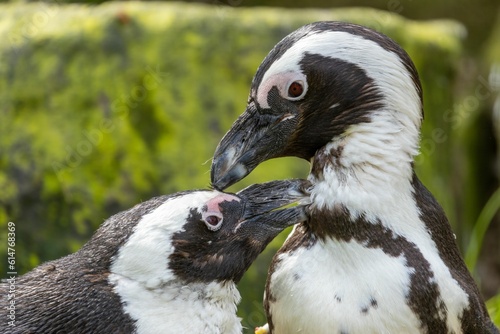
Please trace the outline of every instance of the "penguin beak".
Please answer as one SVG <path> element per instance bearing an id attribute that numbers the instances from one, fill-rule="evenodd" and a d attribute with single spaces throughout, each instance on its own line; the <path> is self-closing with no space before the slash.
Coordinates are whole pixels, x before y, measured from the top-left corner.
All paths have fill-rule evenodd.
<path id="1" fill-rule="evenodd" d="M 305 205 L 309 204 L 309 189 L 312 185 L 308 180 L 295 179 L 290 180 L 283 180 L 273 181 L 261 184 L 254 184 L 240 191 L 236 195 L 245 201 L 245 208 L 242 220 L 247 226 L 256 226 L 261 233 L 263 226 L 271 231 L 278 233 L 287 227 L 306 220 Z M 290 206 L 294 204 L 298 204 L 295 206 Z"/>
<path id="2" fill-rule="evenodd" d="M 211 171 L 211 181 L 214 188 L 222 190 L 237 182 L 246 176 L 256 167 L 261 163 L 267 160 L 285 155 L 285 150 L 289 140 L 297 124 L 298 120 L 291 115 L 285 116 L 271 113 L 267 114 L 260 114 L 254 103 L 250 102 L 246 110 L 236 121 L 220 142 L 214 155 Z"/>
<path id="3" fill-rule="evenodd" d="M 222 279 L 230 279 L 238 283 L 246 271 L 258 256 L 275 237 L 287 227 L 303 222 L 307 220 L 306 206 L 309 196 L 307 192 L 310 184 L 307 180 L 292 180 L 274 181 L 266 183 L 252 185 L 235 194 L 240 200 L 237 205 L 231 201 L 220 202 L 219 206 L 224 214 L 228 218 L 217 234 L 211 234 L 214 238 L 210 244 L 201 242 L 202 239 L 194 238 L 206 248 L 206 252 L 200 252 L 197 247 L 189 248 L 196 250 L 197 254 L 204 254 L 197 264 L 201 263 L 201 270 L 212 269 L 216 276 Z M 194 262 L 187 259 L 189 264 Z M 299 205 L 292 206 L 295 203 Z"/>

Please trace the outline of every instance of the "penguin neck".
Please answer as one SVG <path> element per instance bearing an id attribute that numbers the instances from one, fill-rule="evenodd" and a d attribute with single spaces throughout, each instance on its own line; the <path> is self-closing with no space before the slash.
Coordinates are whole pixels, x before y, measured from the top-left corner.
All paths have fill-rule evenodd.
<path id="1" fill-rule="evenodd" d="M 174 280 L 154 286 L 148 286 L 143 283 L 115 274 L 111 274 L 109 281 L 114 286 L 114 290 L 121 298 L 124 310 L 135 320 L 138 334 L 147 333 L 185 332 L 189 328 L 189 332 L 224 333 L 241 333 L 241 326 L 240 319 L 236 316 L 237 306 L 241 298 L 235 283 L 231 281 L 203 283 L 204 282 L 187 283 L 180 280 Z"/>
<path id="2" fill-rule="evenodd" d="M 309 178 L 314 185 L 312 192 L 312 208 L 330 210 L 336 207 L 342 206 L 348 209 L 353 215 L 376 213 L 381 209 L 399 210 L 401 205 L 401 196 L 412 197 L 413 157 L 418 153 L 418 129 L 406 126 L 389 112 L 374 112 L 370 122 L 353 125 L 341 136 L 334 138 L 326 145 L 318 150 L 312 160 L 312 166 Z"/>

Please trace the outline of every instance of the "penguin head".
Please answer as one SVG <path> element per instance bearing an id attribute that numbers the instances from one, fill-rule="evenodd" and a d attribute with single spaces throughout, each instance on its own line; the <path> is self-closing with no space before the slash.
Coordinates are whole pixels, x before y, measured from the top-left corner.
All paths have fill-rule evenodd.
<path id="1" fill-rule="evenodd" d="M 381 123 L 390 124 L 392 133 L 401 133 L 401 139 L 396 140 L 411 157 L 417 153 L 420 126 L 423 117 L 422 106 L 422 90 L 415 66 L 405 51 L 388 37 L 362 26 L 341 22 L 317 22 L 302 27 L 284 38 L 271 50 L 258 69 L 253 80 L 246 110 L 238 119 L 221 141 L 215 152 L 211 171 L 212 183 L 217 189 L 224 189 L 249 174 L 260 162 L 277 157 L 292 156 L 310 160 L 320 148 L 333 141 L 349 140 L 350 135 L 361 133 L 380 134 Z"/>
<path id="2" fill-rule="evenodd" d="M 185 283 L 200 283 L 232 281 L 236 283 L 240 280 L 243 274 L 271 240 L 285 228 L 306 219 L 302 205 L 279 209 L 306 197 L 307 180 L 285 180 L 253 185 L 235 194 L 224 193 L 216 190 L 201 190 L 180 193 L 164 198 L 145 214 L 138 216 L 138 221 L 111 261 L 111 273 L 142 283 L 148 288 L 156 288 L 173 281 Z"/>

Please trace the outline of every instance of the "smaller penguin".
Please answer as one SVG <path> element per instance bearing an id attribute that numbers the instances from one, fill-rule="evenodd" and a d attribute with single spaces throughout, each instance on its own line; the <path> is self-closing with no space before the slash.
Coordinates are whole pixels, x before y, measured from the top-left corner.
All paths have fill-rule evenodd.
<path id="1" fill-rule="evenodd" d="M 242 327 L 235 310 L 241 298 L 236 285 L 251 264 L 273 238 L 287 227 L 306 219 L 303 204 L 284 208 L 307 197 L 308 180 L 286 180 L 254 185 L 234 194 L 211 190 L 187 191 L 155 198 L 137 205 L 106 220 L 85 245 L 75 253 L 41 265 L 26 274 L 15 279 L 15 294 L 8 299 L 9 283 L 0 283 L 0 319 L 0 333 L 134 333 L 140 334 L 165 333 L 241 333 Z M 9 324 L 6 320 L 9 305 L 15 305 L 15 321 Z"/>

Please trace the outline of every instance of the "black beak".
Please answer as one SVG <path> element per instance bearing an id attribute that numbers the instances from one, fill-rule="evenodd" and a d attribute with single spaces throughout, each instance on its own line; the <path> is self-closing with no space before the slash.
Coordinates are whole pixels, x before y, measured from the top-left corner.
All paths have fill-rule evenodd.
<path id="1" fill-rule="evenodd" d="M 213 186 L 217 189 L 222 190 L 237 182 L 246 176 L 256 167 L 264 161 L 273 158 L 282 156 L 288 142 L 288 138 L 295 128 L 297 120 L 292 117 L 284 119 L 282 115 L 266 114 L 260 113 L 254 103 L 250 102 L 246 110 L 236 121 L 220 142 L 214 155 L 211 170 L 211 181 Z"/>
<path id="2" fill-rule="evenodd" d="M 245 215 L 244 219 L 279 209 L 279 208 L 300 202 L 300 204 L 308 203 L 309 197 L 309 189 L 312 185 L 309 181 L 301 179 L 293 179 L 289 180 L 278 180 L 265 183 L 252 185 L 238 192 L 237 196 L 245 200 L 246 200 Z"/>
<path id="3" fill-rule="evenodd" d="M 225 280 L 230 279 L 238 283 L 245 272 L 256 258 L 275 237 L 287 227 L 307 220 L 305 209 L 308 202 L 302 203 L 302 201 L 308 201 L 309 197 L 307 191 L 310 184 L 307 180 L 294 180 L 274 181 L 266 183 L 252 185 L 235 194 L 242 201 L 236 205 L 232 202 L 225 202 L 220 204 L 225 216 L 232 216 L 216 235 L 210 233 L 214 238 L 212 243 L 208 244 L 195 237 L 195 242 L 201 243 L 206 249 L 203 261 L 193 261 L 188 258 L 181 257 L 189 265 L 202 263 L 201 269 L 207 277 L 207 271 L 211 274 L 212 279 Z M 195 253 L 200 254 L 199 247 L 194 247 Z M 297 206 L 289 206 L 296 202 Z M 212 265 L 204 265 L 208 263 Z"/>
<path id="4" fill-rule="evenodd" d="M 306 220 L 305 205 L 309 204 L 309 189 L 311 184 L 308 180 L 295 179 L 291 180 L 282 180 L 252 185 L 235 194 L 246 202 L 243 220 L 247 226 L 254 226 L 263 232 L 262 228 L 278 233 L 287 227 Z M 292 204 L 299 204 L 292 207 L 286 207 Z"/>

